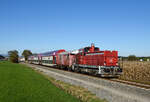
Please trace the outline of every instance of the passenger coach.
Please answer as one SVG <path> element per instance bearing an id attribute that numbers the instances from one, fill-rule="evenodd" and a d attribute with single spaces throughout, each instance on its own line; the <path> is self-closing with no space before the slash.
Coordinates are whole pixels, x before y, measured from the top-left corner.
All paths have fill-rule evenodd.
<path id="1" fill-rule="evenodd" d="M 29 63 L 38 64 L 44 65 L 47 66 L 56 66 L 56 59 L 58 54 L 62 52 L 64 52 L 66 51 L 62 49 L 60 50 L 52 51 L 44 53 L 37 54 L 35 55 L 29 56 L 28 61 Z"/>

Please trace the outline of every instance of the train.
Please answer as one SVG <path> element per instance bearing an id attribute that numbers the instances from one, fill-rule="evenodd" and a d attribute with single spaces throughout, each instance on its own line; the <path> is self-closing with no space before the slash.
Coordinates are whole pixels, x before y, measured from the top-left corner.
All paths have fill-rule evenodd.
<path id="1" fill-rule="evenodd" d="M 41 65 L 48 66 L 56 68 L 65 69 L 69 71 L 84 73 L 92 74 L 93 75 L 97 75 L 101 77 L 119 77 L 122 73 L 122 69 L 119 64 L 118 57 L 118 51 L 108 51 L 110 50 L 101 51 L 100 48 L 94 46 L 96 45 L 92 44 L 91 45 L 91 46 L 86 47 L 76 50 L 71 51 L 67 51 L 63 49 L 47 52 L 29 56 L 28 59 L 28 61 L 29 63 Z"/>

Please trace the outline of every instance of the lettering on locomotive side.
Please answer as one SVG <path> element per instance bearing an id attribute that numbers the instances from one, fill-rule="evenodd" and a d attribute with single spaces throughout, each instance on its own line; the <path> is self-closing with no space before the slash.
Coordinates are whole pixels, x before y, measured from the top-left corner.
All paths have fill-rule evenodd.
<path id="1" fill-rule="evenodd" d="M 88 55 L 103 55 L 105 53 L 88 53 L 90 54 L 85 54 Z"/>

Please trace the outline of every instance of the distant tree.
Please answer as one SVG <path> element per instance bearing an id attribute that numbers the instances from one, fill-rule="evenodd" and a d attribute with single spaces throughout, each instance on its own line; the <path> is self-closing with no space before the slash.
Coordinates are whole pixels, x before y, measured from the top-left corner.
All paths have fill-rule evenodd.
<path id="1" fill-rule="evenodd" d="M 129 55 L 128 57 L 128 61 L 136 61 L 137 59 L 138 58 L 134 55 Z"/>
<path id="2" fill-rule="evenodd" d="M 22 54 L 25 58 L 25 61 L 27 61 L 29 56 L 33 54 L 32 53 L 30 50 L 24 50 Z"/>
<path id="3" fill-rule="evenodd" d="M 18 57 L 19 59 L 18 51 L 16 50 L 11 50 L 13 51 L 8 51 L 9 59 L 10 61 L 14 63 L 18 63 Z"/>
<path id="4" fill-rule="evenodd" d="M 0 59 L 4 59 L 5 57 L 1 55 L 0 54 Z"/>
<path id="5" fill-rule="evenodd" d="M 148 61 L 146 60 L 149 58 L 145 57 L 143 59 L 144 61 Z"/>

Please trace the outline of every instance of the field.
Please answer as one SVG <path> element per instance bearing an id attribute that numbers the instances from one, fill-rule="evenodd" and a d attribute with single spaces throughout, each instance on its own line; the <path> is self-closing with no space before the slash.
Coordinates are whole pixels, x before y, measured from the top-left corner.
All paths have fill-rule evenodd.
<path id="1" fill-rule="evenodd" d="M 9 62 L 5 62 L 3 61 L 1 62 L 0 63 L 0 102 L 80 102 L 80 100 L 79 100 L 73 96 L 67 93 L 53 85 L 50 81 L 43 76 L 37 73 L 30 68 L 29 68 L 24 65 L 18 64 L 14 64 Z"/>
<path id="2" fill-rule="evenodd" d="M 146 62 L 142 61 L 144 62 L 136 61 L 123 61 L 123 75 L 119 78 L 121 79 L 133 81 L 147 84 L 150 84 L 150 62 Z"/>

